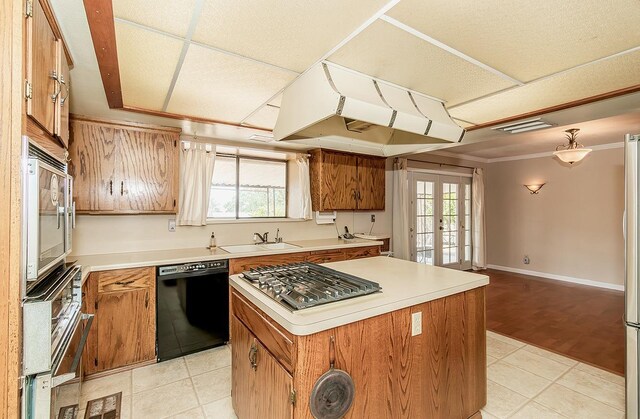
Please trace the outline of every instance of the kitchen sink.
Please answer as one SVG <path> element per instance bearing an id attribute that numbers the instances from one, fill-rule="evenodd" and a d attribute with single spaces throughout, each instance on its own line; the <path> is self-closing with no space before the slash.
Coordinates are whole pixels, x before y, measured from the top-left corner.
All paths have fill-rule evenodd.
<path id="1" fill-rule="evenodd" d="M 286 243 L 268 243 L 266 244 L 238 245 L 222 246 L 221 245 L 221 249 L 230 253 L 243 253 L 260 252 L 270 250 L 285 250 L 299 248 L 299 246 L 294 245 Z"/>

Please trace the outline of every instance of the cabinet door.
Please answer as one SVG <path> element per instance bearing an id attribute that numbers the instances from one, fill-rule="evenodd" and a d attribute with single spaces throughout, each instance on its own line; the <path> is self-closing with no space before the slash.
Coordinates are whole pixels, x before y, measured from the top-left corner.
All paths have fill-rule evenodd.
<path id="1" fill-rule="evenodd" d="M 351 210 L 356 209 L 355 195 L 357 188 L 357 161 L 355 156 L 347 154 L 322 151 L 322 156 L 321 183 L 322 181 L 321 194 L 321 206 L 320 210 Z"/>
<path id="2" fill-rule="evenodd" d="M 98 371 L 98 345 L 97 318 L 94 318 L 94 322 L 89 332 L 82 357 L 82 361 L 83 365 L 82 370 L 84 375 L 89 375 Z M 82 286 L 82 312 L 89 314 L 96 314 L 97 300 L 97 283 L 96 274 L 92 273 Z"/>
<path id="3" fill-rule="evenodd" d="M 291 402 L 290 397 L 293 387 L 293 378 L 258 341 L 256 377 L 256 389 L 269 389 L 269 392 L 260 391 L 257 395 L 257 409 L 256 414 L 251 418 L 262 418 L 285 419 L 293 417 L 293 405 Z"/>
<path id="4" fill-rule="evenodd" d="M 70 73 L 69 68 L 64 51 L 62 40 L 57 40 L 57 66 L 60 79 L 60 86 L 61 92 L 57 97 L 57 101 L 55 105 L 55 134 L 65 148 L 68 148 L 69 142 L 69 111 L 70 107 L 69 103 L 70 87 Z"/>
<path id="5" fill-rule="evenodd" d="M 55 106 L 54 102 L 59 86 L 52 76 L 56 73 L 56 39 L 47 19 L 39 0 L 32 0 L 32 14 L 27 20 L 27 79 L 31 85 L 31 93 L 27 100 L 27 114 L 33 118 L 38 124 L 50 134 L 54 134 L 54 116 Z"/>
<path id="6" fill-rule="evenodd" d="M 115 176 L 117 149 L 115 139 L 115 129 L 108 126 L 80 121 L 71 121 L 71 128 L 72 133 L 69 149 L 69 172 L 74 178 L 74 198 L 76 202 L 76 210 L 80 212 L 110 212 L 115 210 L 119 191 Z"/>
<path id="7" fill-rule="evenodd" d="M 98 307 L 95 319 L 97 323 L 98 342 L 97 357 L 97 369 L 101 371 L 120 367 L 140 362 L 155 359 L 155 298 L 151 295 L 154 290 L 150 288 L 116 292 L 98 293 Z"/>
<path id="8" fill-rule="evenodd" d="M 377 158 L 372 158 L 357 156 L 357 174 L 359 191 L 357 208 L 363 210 L 384 210 L 385 206 L 385 159 Z"/>
<path id="9" fill-rule="evenodd" d="M 135 130 L 118 130 L 118 166 L 119 178 L 118 182 L 119 210 L 123 212 L 177 212 L 177 178 L 179 165 L 178 160 L 177 144 L 178 136 L 174 134 Z"/>
<path id="10" fill-rule="evenodd" d="M 252 418 L 252 414 L 256 409 L 256 405 L 255 394 L 257 390 L 255 386 L 255 372 L 251 366 L 249 358 L 252 347 L 257 348 L 257 340 L 242 323 L 233 315 L 231 324 L 233 337 L 232 354 L 232 402 L 234 410 L 239 419 Z"/>

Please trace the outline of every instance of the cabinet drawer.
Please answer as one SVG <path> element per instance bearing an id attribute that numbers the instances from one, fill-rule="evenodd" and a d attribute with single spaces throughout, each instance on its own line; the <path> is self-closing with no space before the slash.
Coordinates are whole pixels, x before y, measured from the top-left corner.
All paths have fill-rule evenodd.
<path id="1" fill-rule="evenodd" d="M 113 292 L 117 292 L 147 288 L 151 288 L 155 280 L 155 270 L 152 266 L 147 268 L 137 268 L 95 272 L 98 283 L 98 293 Z"/>
<path id="2" fill-rule="evenodd" d="M 293 336 L 288 332 L 274 322 L 264 313 L 235 291 L 232 291 L 232 309 L 233 315 L 245 325 L 289 373 L 293 371 L 292 361 L 293 351 Z"/>
<path id="3" fill-rule="evenodd" d="M 345 252 L 341 249 L 331 249 L 333 250 L 316 251 L 312 251 L 309 255 L 306 260 L 313 263 L 324 263 L 341 261 L 345 261 Z"/>
<path id="4" fill-rule="evenodd" d="M 251 257 L 232 259 L 230 261 L 230 275 L 241 273 L 252 268 L 271 265 L 276 265 L 290 263 L 301 262 L 305 261 L 309 254 L 309 252 L 299 252 L 295 253 L 281 254 L 275 255 Z"/>
<path id="5" fill-rule="evenodd" d="M 345 256 L 346 260 L 369 257 L 378 256 L 380 255 L 380 246 L 370 246 L 366 247 L 353 248 L 345 249 Z"/>

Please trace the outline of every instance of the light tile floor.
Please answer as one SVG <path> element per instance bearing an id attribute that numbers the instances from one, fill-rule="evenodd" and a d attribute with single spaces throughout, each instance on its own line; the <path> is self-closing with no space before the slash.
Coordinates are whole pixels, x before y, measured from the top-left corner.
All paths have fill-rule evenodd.
<path id="1" fill-rule="evenodd" d="M 163 418 L 198 419 L 203 418 L 236 419 L 231 402 L 231 354 L 230 347 L 224 346 L 164 362 L 84 382 L 82 389 L 80 409 L 85 409 L 87 401 L 122 391 L 123 395 L 121 419 L 158 419 Z M 84 418 L 84 410 L 80 410 L 78 419 Z"/>
<path id="2" fill-rule="evenodd" d="M 624 378 L 608 372 L 492 332 L 487 332 L 487 351 L 488 401 L 482 412 L 484 419 L 507 418 L 530 419 L 577 418 L 617 419 L 624 417 L 625 400 L 624 395 Z"/>
<path id="3" fill-rule="evenodd" d="M 624 378 L 570 359 L 491 332 L 487 332 L 488 402 L 482 412 L 484 419 L 506 418 L 531 419 L 576 418 L 618 419 L 624 417 Z M 85 382 L 83 388 L 80 407 L 84 409 L 87 401 L 122 391 L 122 419 L 199 418 L 236 419 L 231 402 L 231 348 L 226 346 Z M 84 418 L 83 409 L 77 417 Z"/>

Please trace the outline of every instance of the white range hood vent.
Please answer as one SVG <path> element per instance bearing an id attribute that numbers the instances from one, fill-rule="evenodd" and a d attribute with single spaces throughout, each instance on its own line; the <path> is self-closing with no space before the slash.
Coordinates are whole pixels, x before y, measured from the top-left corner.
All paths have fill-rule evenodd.
<path id="1" fill-rule="evenodd" d="M 445 108 L 443 103 L 423 95 L 374 79 L 369 76 L 324 62 L 313 67 L 284 90 L 280 111 L 274 130 L 274 138 L 278 141 L 296 141 L 310 146 L 384 156 L 390 156 L 435 150 L 447 144 L 462 141 L 465 131 L 452 120 Z"/>

